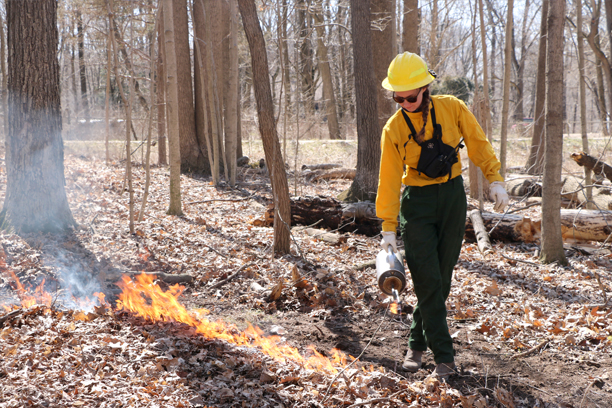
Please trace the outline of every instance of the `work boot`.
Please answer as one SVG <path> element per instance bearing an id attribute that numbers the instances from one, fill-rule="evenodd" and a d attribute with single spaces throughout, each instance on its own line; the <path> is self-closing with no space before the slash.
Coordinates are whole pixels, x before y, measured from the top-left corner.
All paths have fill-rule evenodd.
<path id="1" fill-rule="evenodd" d="M 435 369 L 430 376 L 439 379 L 440 381 L 447 380 L 449 376 L 457 373 L 455 362 L 449 363 L 441 363 L 436 365 Z"/>
<path id="2" fill-rule="evenodd" d="M 411 372 L 415 372 L 422 367 L 422 359 L 423 351 L 414 350 L 409 348 L 407 352 L 402 366 L 403 370 Z"/>

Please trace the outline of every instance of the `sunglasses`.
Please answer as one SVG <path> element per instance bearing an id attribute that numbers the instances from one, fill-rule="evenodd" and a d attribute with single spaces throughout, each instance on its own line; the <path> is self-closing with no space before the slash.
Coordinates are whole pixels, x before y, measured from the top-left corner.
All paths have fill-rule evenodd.
<path id="1" fill-rule="evenodd" d="M 417 101 L 420 94 L 423 89 L 424 88 L 420 88 L 418 93 L 415 95 L 410 96 L 406 97 L 402 97 L 398 96 L 394 93 L 393 95 L 393 99 L 396 103 L 401 104 L 405 102 L 405 101 L 409 103 L 414 103 Z"/>

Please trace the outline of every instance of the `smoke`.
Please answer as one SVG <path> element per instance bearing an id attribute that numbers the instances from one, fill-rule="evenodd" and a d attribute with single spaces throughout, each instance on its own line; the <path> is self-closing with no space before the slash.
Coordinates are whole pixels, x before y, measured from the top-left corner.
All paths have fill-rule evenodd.
<path id="1" fill-rule="evenodd" d="M 54 257 L 55 265 L 57 268 L 57 279 L 60 286 L 57 298 L 58 304 L 65 308 L 75 310 L 81 310 L 85 312 L 91 312 L 95 307 L 100 306 L 99 295 L 103 290 L 97 275 L 92 269 L 92 265 L 97 262 L 91 260 L 92 253 L 82 254 L 59 249 Z M 75 245 L 80 247 L 80 243 Z"/>

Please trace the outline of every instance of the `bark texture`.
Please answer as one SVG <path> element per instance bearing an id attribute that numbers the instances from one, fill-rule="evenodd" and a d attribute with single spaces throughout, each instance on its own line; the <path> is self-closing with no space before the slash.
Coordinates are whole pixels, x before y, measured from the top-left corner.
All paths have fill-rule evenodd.
<path id="1" fill-rule="evenodd" d="M 345 201 L 354 201 L 375 200 L 378 183 L 378 178 L 380 158 L 380 140 L 381 130 L 378 120 L 377 90 L 380 85 L 375 79 L 372 49 L 372 41 L 370 31 L 370 0 L 351 0 L 352 20 L 352 29 L 354 56 L 354 70 L 356 101 L 356 122 L 358 137 L 358 147 L 356 171 L 356 176 L 349 190 L 342 196 Z"/>
<path id="2" fill-rule="evenodd" d="M 272 96 L 268 74 L 269 70 L 265 43 L 257 15 L 257 11 L 254 0 L 239 0 L 238 2 L 243 24 L 250 50 L 253 73 L 253 83 L 259 122 L 259 128 L 262 138 L 265 156 L 270 174 L 275 208 L 274 227 L 274 252 L 280 255 L 290 253 L 290 228 L 291 218 L 290 203 L 287 179 L 275 122 Z"/>
<path id="3" fill-rule="evenodd" d="M 165 51 L 166 51 L 166 64 L 167 98 L 168 127 L 170 166 L 170 200 L 168 214 L 173 215 L 182 215 L 182 210 L 180 180 L 181 156 L 179 134 L 179 100 L 177 78 L 177 60 L 175 52 L 173 9 L 172 0 L 164 0 L 163 5 Z"/>
<path id="4" fill-rule="evenodd" d="M 541 261 L 545 263 L 557 262 L 563 265 L 568 264 L 564 253 L 560 219 L 561 192 L 562 184 L 561 178 L 562 164 L 563 134 L 563 105 L 559 103 L 563 98 L 563 70 L 559 69 L 563 64 L 563 51 L 564 39 L 563 35 L 565 14 L 565 0 L 551 0 L 547 20 L 548 32 L 547 43 L 546 80 L 547 85 L 546 106 L 546 136 L 543 181 L 542 208 L 542 230 Z"/>
<path id="5" fill-rule="evenodd" d="M 420 54 L 419 39 L 420 12 L 418 6 L 418 0 L 403 0 L 403 20 L 402 43 L 403 51 L 408 51 L 414 53 Z"/>
<path id="6" fill-rule="evenodd" d="M 76 225 L 70 210 L 65 192 L 64 163 L 60 98 L 60 80 L 58 59 L 57 2 L 53 0 L 10 0 L 6 2 L 8 42 L 8 134 L 6 138 L 6 157 L 7 187 L 4 206 L 0 215 L 0 221 L 3 228 L 16 230 L 20 232 L 58 232 Z"/>
<path id="7" fill-rule="evenodd" d="M 181 172 L 189 172 L 206 173 L 208 164 L 196 137 L 195 124 L 195 114 L 193 96 L 191 65 L 188 25 L 187 0 L 173 0 L 173 15 L 175 46 L 175 50 L 177 65 L 177 82 L 179 99 L 178 104 L 179 126 L 181 161 Z"/>
<path id="8" fill-rule="evenodd" d="M 546 85 L 546 65 L 547 43 L 547 33 L 548 31 L 546 22 L 549 6 L 549 0 L 542 0 L 541 20 L 536 83 L 536 96 L 532 138 L 529 156 L 525 167 L 527 172 L 532 175 L 541 174 L 543 170 L 544 148 L 545 115 Z"/>

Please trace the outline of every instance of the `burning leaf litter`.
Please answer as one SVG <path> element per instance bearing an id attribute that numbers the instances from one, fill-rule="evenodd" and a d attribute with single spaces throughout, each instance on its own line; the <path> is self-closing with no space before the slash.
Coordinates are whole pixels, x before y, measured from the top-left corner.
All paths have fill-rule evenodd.
<path id="1" fill-rule="evenodd" d="M 0 235 L 2 266 L 14 272 L 14 277 L 2 270 L 0 288 L 3 299 L 13 298 L 9 312 L 0 312 L 0 408 L 28 406 L 163 407 L 299 407 L 326 406 L 374 405 L 387 406 L 500 407 L 511 402 L 517 407 L 556 407 L 585 400 L 584 406 L 606 406 L 612 400 L 609 383 L 612 343 L 610 307 L 599 307 L 610 297 L 612 258 L 605 253 L 592 257 L 573 251 L 569 268 L 527 265 L 492 254 L 483 260 L 474 244 L 464 244 L 448 304 L 449 322 L 462 375 L 442 384 L 426 377 L 434 366 L 430 356 L 425 355 L 425 370 L 410 375 L 399 370 L 405 349 L 411 308 L 416 300 L 410 289 L 403 294 L 401 315 L 383 315 L 390 302 L 376 289 L 372 269 L 357 270 L 353 267 L 375 258 L 379 240 L 351 234 L 334 247 L 297 230 L 292 234 L 304 257 L 271 258 L 272 229 L 256 226 L 271 197 L 257 176 L 244 169 L 242 190 L 215 189 L 204 180 L 182 176 L 185 202 L 210 201 L 186 206 L 184 218 L 167 217 L 167 169 L 153 168 L 150 205 L 134 236 L 127 232 L 127 194 L 121 195 L 123 168 L 119 165 L 106 166 L 97 160 L 70 157 L 66 159 L 67 189 L 74 216 L 83 227 L 65 238 Z M 70 297 L 61 270 L 70 270 L 83 278 L 74 293 L 94 296 L 87 277 L 94 277 L 109 304 L 80 311 L 74 301 L 68 310 L 61 303 Z M 194 281 L 184 289 L 143 280 L 147 296 L 136 279 L 122 282 L 133 289 L 133 298 L 119 298 L 123 289 L 115 285 L 122 274 L 135 276 L 137 271 L 192 275 Z M 362 360 L 336 374 L 327 369 L 313 370 L 306 361 L 315 351 L 331 361 L 333 347 L 355 357 L 365 350 Z M 336 195 L 348 186 L 346 180 L 321 184 L 300 184 L 299 194 Z M 498 244 L 495 251 L 532 263 L 535 246 L 526 244 Z M 24 294 L 36 297 L 39 286 L 52 295 L 51 306 L 21 306 L 16 282 L 20 280 Z M 273 339 L 273 347 L 295 347 L 281 358 L 262 352 L 256 341 Z M 128 304 L 139 304 L 149 310 L 154 298 L 170 302 L 158 312 L 132 310 Z M 145 176 L 135 168 L 136 200 Z M 229 196 L 252 197 L 236 202 L 214 202 Z M 252 262 L 230 281 L 223 280 Z M 162 296 L 181 297 L 182 305 Z M 372 336 L 379 321 L 383 323 L 379 334 Z M 262 328 L 248 328 L 247 321 Z M 337 371 L 343 364 L 331 364 Z"/>

